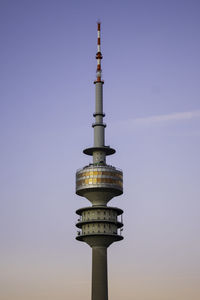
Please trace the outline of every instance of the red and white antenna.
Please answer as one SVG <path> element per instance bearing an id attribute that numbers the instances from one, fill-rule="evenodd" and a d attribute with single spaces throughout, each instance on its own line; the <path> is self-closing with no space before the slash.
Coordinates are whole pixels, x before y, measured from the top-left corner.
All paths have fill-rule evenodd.
<path id="1" fill-rule="evenodd" d="M 97 54 L 96 52 L 97 65 L 96 76 L 97 80 L 95 81 L 99 82 L 103 81 L 101 79 L 101 72 L 102 74 L 101 65 L 101 60 L 103 57 L 101 53 L 101 23 L 99 22 L 97 22 Z"/>

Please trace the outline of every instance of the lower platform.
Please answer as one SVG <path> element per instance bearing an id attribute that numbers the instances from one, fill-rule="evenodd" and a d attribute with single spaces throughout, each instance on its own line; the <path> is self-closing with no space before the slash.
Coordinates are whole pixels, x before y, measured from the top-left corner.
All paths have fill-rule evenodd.
<path id="1" fill-rule="evenodd" d="M 85 242 L 91 247 L 99 246 L 100 247 L 107 247 L 113 243 L 118 241 L 123 240 L 123 236 L 116 234 L 106 234 L 101 233 L 97 234 L 81 234 L 76 237 L 76 239 L 80 241 Z"/>

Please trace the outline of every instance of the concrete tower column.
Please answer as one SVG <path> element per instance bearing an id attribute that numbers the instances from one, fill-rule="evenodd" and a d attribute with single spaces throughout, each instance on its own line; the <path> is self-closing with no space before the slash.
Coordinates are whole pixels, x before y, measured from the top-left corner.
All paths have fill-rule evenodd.
<path id="1" fill-rule="evenodd" d="M 94 246 L 93 248 L 92 246 L 92 295 L 91 299 L 94 300 L 108 300 L 108 290 L 107 269 L 107 247 Z"/>
<path id="2" fill-rule="evenodd" d="M 95 111 L 93 115 L 96 121 L 92 125 L 94 129 L 94 142 L 93 147 L 84 149 L 84 154 L 93 157 L 93 162 L 76 171 L 76 194 L 87 199 L 91 202 L 91 206 L 78 209 L 76 212 L 79 216 L 78 221 L 76 225 L 78 230 L 76 239 L 86 243 L 92 248 L 92 287 L 91 300 L 108 300 L 108 285 L 107 262 L 107 248 L 113 243 L 123 239 L 121 233 L 123 225 L 122 220 L 118 218 L 124 211 L 116 207 L 112 207 L 107 205 L 112 198 L 123 194 L 123 171 L 106 163 L 106 157 L 115 153 L 115 149 L 105 145 L 105 129 L 106 125 L 102 122 L 105 115 L 103 112 L 103 85 L 101 65 L 102 53 L 101 55 L 100 23 L 98 23 L 97 31 L 98 35 L 97 42 L 97 54 L 96 52 L 97 65 L 95 85 Z"/>
<path id="3" fill-rule="evenodd" d="M 102 122 L 103 118 L 102 119 L 103 109 L 103 82 L 96 82 L 95 85 L 96 83 L 95 90 L 95 99 L 96 97 L 95 106 L 95 113 L 100 114 L 101 114 L 100 117 L 102 117 L 98 120 L 97 118 L 97 122 Z"/>
<path id="4" fill-rule="evenodd" d="M 103 125 L 103 86 L 103 82 L 96 82 L 95 84 L 96 96 L 95 115 L 95 123 L 93 124 L 94 130 L 94 147 L 103 147 L 105 143 L 104 131 L 105 125 L 104 123 Z"/>

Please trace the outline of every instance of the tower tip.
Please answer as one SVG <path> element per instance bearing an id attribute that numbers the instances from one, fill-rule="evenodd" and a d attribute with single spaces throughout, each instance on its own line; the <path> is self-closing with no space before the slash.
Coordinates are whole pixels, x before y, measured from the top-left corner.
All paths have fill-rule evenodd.
<path id="1" fill-rule="evenodd" d="M 101 50 L 101 36 L 100 38 L 101 34 L 100 32 L 101 30 L 101 23 L 98 19 L 97 24 L 97 52 L 96 56 L 97 62 L 97 68 L 96 73 L 97 81 L 100 82 L 101 82 L 101 72 L 102 74 L 101 65 L 101 61 L 102 57 Z"/>

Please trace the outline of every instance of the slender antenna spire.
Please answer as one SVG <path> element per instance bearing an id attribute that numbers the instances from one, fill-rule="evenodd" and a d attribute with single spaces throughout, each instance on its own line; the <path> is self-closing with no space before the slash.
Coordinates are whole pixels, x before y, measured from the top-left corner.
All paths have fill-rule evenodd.
<path id="1" fill-rule="evenodd" d="M 93 115 L 95 118 L 95 122 L 91 125 L 94 129 L 94 142 L 93 147 L 88 148 L 83 151 L 85 154 L 93 156 L 93 163 L 97 164 L 101 163 L 106 164 L 106 157 L 107 155 L 111 155 L 115 153 L 115 150 L 109 146 L 105 146 L 105 130 L 106 124 L 102 121 L 105 116 L 105 115 L 103 111 L 103 86 L 104 82 L 102 78 L 101 59 L 103 58 L 101 51 L 101 24 L 98 20 L 97 25 L 97 51 L 96 55 L 97 63 L 96 76 L 96 80 L 94 81 L 95 87 L 95 111 Z"/>
<path id="2" fill-rule="evenodd" d="M 99 21 L 97 24 L 97 51 L 96 55 L 97 63 L 97 67 L 96 74 L 97 82 L 101 82 L 101 72 L 102 74 L 101 65 L 101 60 L 103 57 L 101 53 L 101 24 Z"/>

